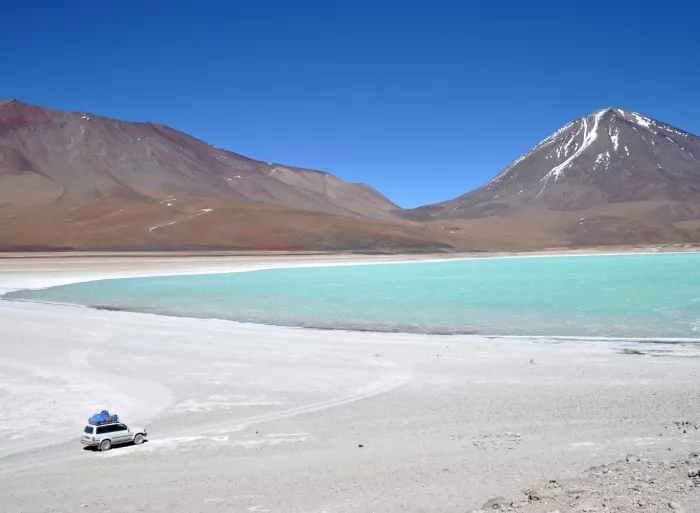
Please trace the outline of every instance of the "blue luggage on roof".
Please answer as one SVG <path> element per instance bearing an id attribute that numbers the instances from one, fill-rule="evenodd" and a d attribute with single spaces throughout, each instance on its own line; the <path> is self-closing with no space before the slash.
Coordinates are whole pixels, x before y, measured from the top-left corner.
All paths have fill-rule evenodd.
<path id="1" fill-rule="evenodd" d="M 91 416 L 88 420 L 89 423 L 95 425 L 100 425 L 102 424 L 118 422 L 118 415 L 114 414 L 110 414 L 108 410 L 102 410 L 102 411 Z"/>

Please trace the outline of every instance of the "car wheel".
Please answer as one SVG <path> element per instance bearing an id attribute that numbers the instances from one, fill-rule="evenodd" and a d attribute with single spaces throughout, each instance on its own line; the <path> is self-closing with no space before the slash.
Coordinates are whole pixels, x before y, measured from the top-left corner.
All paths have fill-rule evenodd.
<path id="1" fill-rule="evenodd" d="M 142 434 L 138 434 L 134 437 L 134 441 L 133 439 L 135 445 L 140 445 L 144 442 L 144 438 Z"/>
<path id="2" fill-rule="evenodd" d="M 111 449 L 112 445 L 111 441 L 109 440 L 104 440 L 100 443 L 99 447 L 100 451 L 108 451 Z"/>

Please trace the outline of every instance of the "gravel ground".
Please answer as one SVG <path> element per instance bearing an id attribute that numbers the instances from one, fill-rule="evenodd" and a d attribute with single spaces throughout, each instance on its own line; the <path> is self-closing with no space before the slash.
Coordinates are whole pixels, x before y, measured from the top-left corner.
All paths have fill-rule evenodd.
<path id="1" fill-rule="evenodd" d="M 484 503 L 478 512 L 495 511 L 525 513 L 634 512 L 648 513 L 657 512 L 682 513 L 700 511 L 700 459 L 697 452 L 690 452 L 687 458 L 679 460 L 650 460 L 641 455 L 630 454 L 624 459 L 609 464 L 593 467 L 573 478 L 560 481 L 553 479 L 543 486 L 524 489 L 521 494 L 510 500 L 503 497 L 495 497 Z"/>

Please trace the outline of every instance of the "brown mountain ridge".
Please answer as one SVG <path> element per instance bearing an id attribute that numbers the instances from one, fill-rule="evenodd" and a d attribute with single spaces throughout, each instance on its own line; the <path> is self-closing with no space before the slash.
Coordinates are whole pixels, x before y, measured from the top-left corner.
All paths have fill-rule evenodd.
<path id="1" fill-rule="evenodd" d="M 0 105 L 0 250 L 65 248 L 87 250 L 245 249 L 286 250 L 443 251 L 471 249 L 510 250 L 617 244 L 686 243 L 700 241 L 700 138 L 638 114 L 618 109 L 606 109 L 573 121 L 526 153 L 482 188 L 450 201 L 405 212 L 368 185 L 348 183 L 329 173 L 254 160 L 207 144 L 186 134 L 157 123 L 126 122 L 86 113 L 69 113 L 5 99 Z"/>

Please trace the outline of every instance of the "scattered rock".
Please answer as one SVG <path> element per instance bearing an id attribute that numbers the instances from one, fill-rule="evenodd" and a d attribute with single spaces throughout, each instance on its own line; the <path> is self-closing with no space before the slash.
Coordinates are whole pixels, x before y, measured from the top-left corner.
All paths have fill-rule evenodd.
<path id="1" fill-rule="evenodd" d="M 691 453 L 688 459 L 672 461 L 651 459 L 642 455 L 629 454 L 620 461 L 588 469 L 575 477 L 559 480 L 551 479 L 537 487 L 523 490 L 524 495 L 513 502 L 502 504 L 499 497 L 492 499 L 482 506 L 482 511 L 501 511 L 505 513 L 552 513 L 556 511 L 563 513 L 626 513 L 630 512 L 651 513 L 666 511 L 675 513 L 700 512 L 700 458 Z"/>
<path id="2" fill-rule="evenodd" d="M 363 448 L 365 446 L 363 444 L 359 444 L 358 446 L 359 448 Z"/>
<path id="3" fill-rule="evenodd" d="M 583 503 L 581 504 L 576 506 L 568 510 L 567 513 L 584 513 L 593 512 L 597 511 L 597 508 L 592 505 L 593 504 L 587 503 Z"/>
<path id="4" fill-rule="evenodd" d="M 498 510 L 503 510 L 513 505 L 512 501 L 508 501 L 503 497 L 499 496 L 491 499 L 482 505 L 481 510 L 487 511 Z"/>
<path id="5" fill-rule="evenodd" d="M 567 493 L 571 496 L 576 499 L 581 497 L 586 494 L 590 493 L 590 489 L 585 487 L 576 487 L 569 489 Z"/>
<path id="6" fill-rule="evenodd" d="M 627 349 L 622 349 L 620 353 L 622 354 L 633 355 L 643 355 L 647 353 L 640 351 L 636 349 L 631 349 L 625 348 Z"/>
<path id="7" fill-rule="evenodd" d="M 540 501 L 548 499 L 552 495 L 544 490 L 530 489 L 525 491 L 526 495 L 530 501 Z"/>

